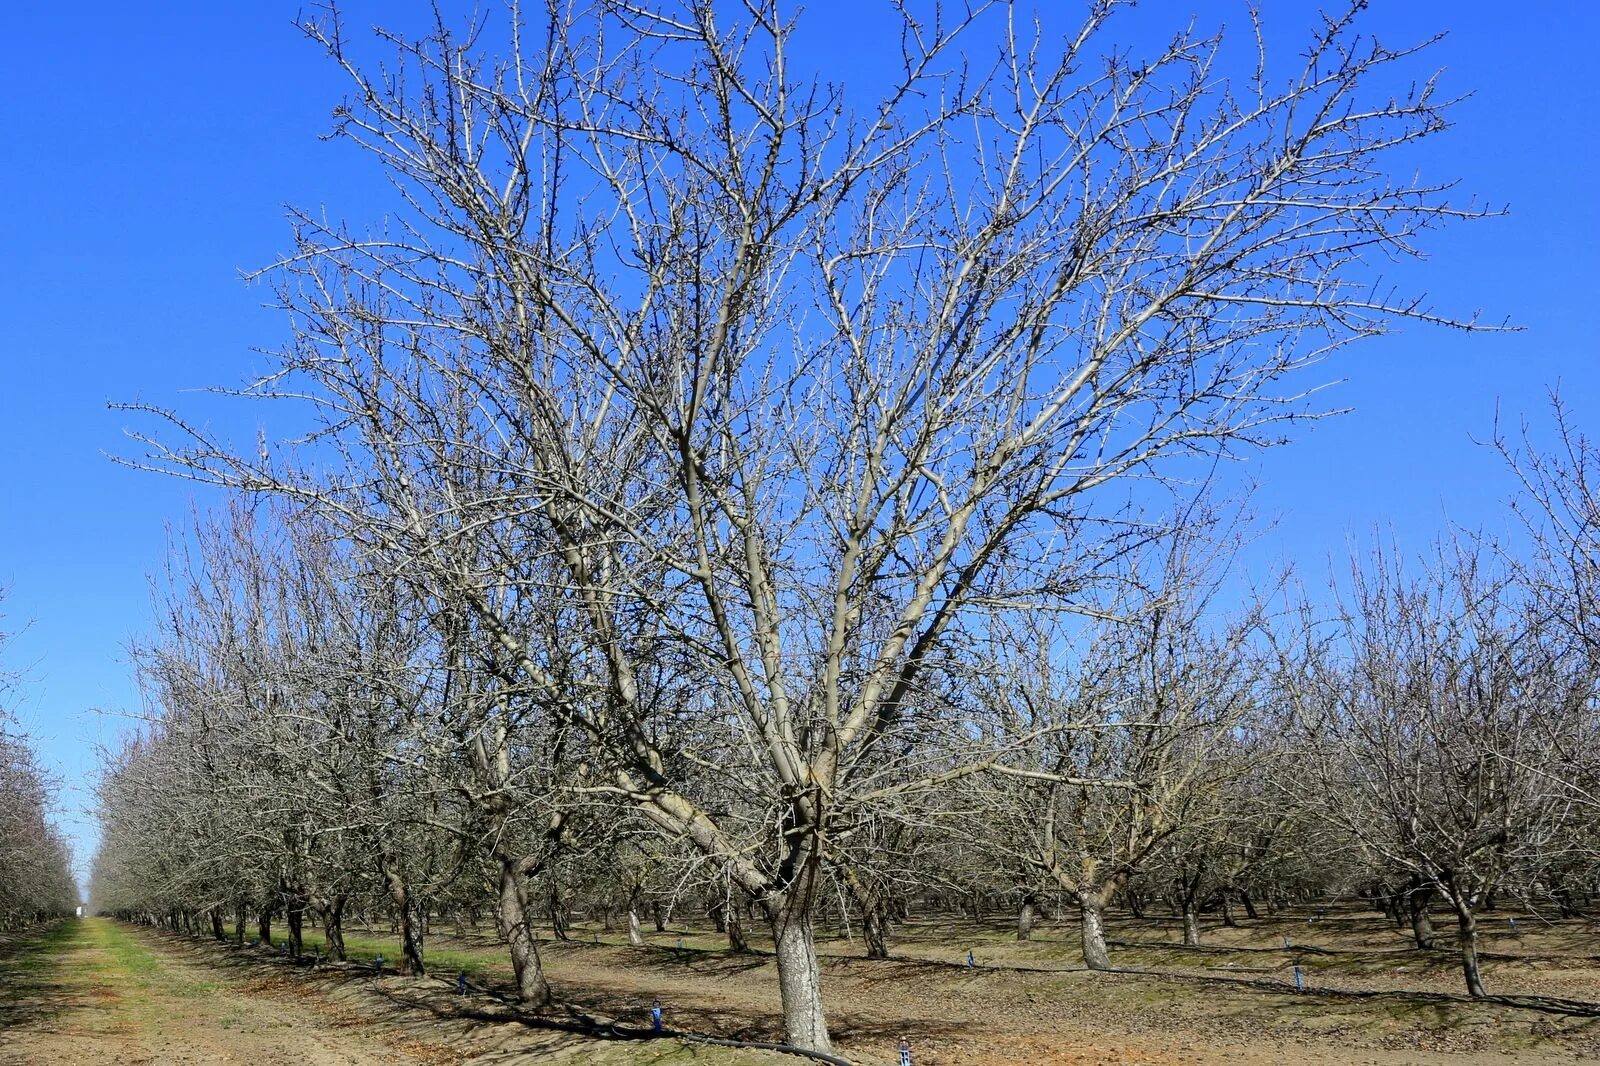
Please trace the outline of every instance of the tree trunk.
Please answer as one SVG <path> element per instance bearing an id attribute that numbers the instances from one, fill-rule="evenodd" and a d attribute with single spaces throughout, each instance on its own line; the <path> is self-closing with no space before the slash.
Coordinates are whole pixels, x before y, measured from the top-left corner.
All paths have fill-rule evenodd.
<path id="1" fill-rule="evenodd" d="M 631 946 L 640 947 L 644 945 L 640 921 L 637 907 L 630 905 L 628 912 L 628 939 Z"/>
<path id="2" fill-rule="evenodd" d="M 1080 913 L 1080 931 L 1084 961 L 1091 970 L 1109 971 L 1112 967 L 1105 941 L 1103 918 L 1103 902 L 1097 895 L 1085 894 L 1079 897 Z"/>
<path id="3" fill-rule="evenodd" d="M 1188 946 L 1199 946 L 1201 942 L 1200 924 L 1197 910 L 1193 900 L 1186 900 L 1183 904 L 1182 914 L 1183 924 L 1183 945 Z"/>
<path id="4" fill-rule="evenodd" d="M 402 953 L 400 973 L 410 976 L 424 976 L 426 972 L 423 954 L 423 945 L 414 912 L 415 908 L 406 879 L 393 865 L 386 855 L 380 858 L 380 869 L 387 885 L 397 921 Z"/>
<path id="5" fill-rule="evenodd" d="M 220 942 L 225 942 L 226 936 L 223 919 L 221 914 L 220 907 L 213 907 L 209 912 L 213 938 Z"/>
<path id="6" fill-rule="evenodd" d="M 1239 894 L 1241 902 L 1248 917 L 1253 920 L 1257 920 L 1260 916 L 1249 892 L 1241 889 Z"/>
<path id="7" fill-rule="evenodd" d="M 1408 898 L 1408 907 L 1411 927 L 1415 944 L 1418 949 L 1432 949 L 1435 945 L 1435 933 L 1429 912 L 1429 905 L 1434 893 L 1433 887 L 1422 884 L 1420 879 L 1414 878 Z"/>
<path id="8" fill-rule="evenodd" d="M 549 986 L 542 972 L 542 962 L 528 919 L 525 877 L 513 857 L 502 856 L 497 921 L 500 934 L 510 948 L 519 1001 L 537 1008 L 547 1007 L 552 999 Z"/>
<path id="9" fill-rule="evenodd" d="M 1407 908 L 1402 905 L 1402 894 L 1397 892 L 1383 896 L 1383 906 L 1386 912 L 1394 922 L 1398 929 L 1403 929 L 1408 922 Z"/>
<path id="10" fill-rule="evenodd" d="M 873 903 L 866 908 L 863 915 L 863 930 L 869 959 L 889 959 L 888 941 L 888 918 L 881 904 Z"/>
<path id="11" fill-rule="evenodd" d="M 832 1048 L 826 1022 L 821 992 L 820 966 L 817 955 L 808 893 L 802 892 L 798 899 L 769 904 L 769 920 L 775 946 L 787 1043 L 804 1050 L 831 1054 Z"/>
<path id="12" fill-rule="evenodd" d="M 558 892 L 552 888 L 549 897 L 549 916 L 553 934 L 558 941 L 570 941 L 570 935 Z"/>
<path id="13" fill-rule="evenodd" d="M 291 896 L 286 912 L 286 922 L 289 930 L 288 947 L 290 956 L 297 959 L 303 954 L 304 902 L 303 897 Z"/>
<path id="14" fill-rule="evenodd" d="M 243 902 L 237 902 L 235 908 L 235 945 L 242 947 L 245 941 L 245 930 L 247 922 L 247 908 Z"/>
<path id="15" fill-rule="evenodd" d="M 1238 927 L 1232 907 L 1232 891 L 1224 889 L 1220 894 L 1220 907 L 1223 926 L 1231 928 Z"/>
<path id="16" fill-rule="evenodd" d="M 271 947 L 271 930 L 273 911 L 272 907 L 263 907 L 258 916 L 258 943 Z"/>
<path id="17" fill-rule="evenodd" d="M 664 933 L 667 931 L 666 926 L 666 918 L 664 909 L 659 901 L 653 901 L 650 906 L 654 928 L 657 933 Z"/>
<path id="18" fill-rule="evenodd" d="M 327 956 L 331 961 L 345 961 L 347 957 L 346 947 L 342 933 L 342 918 L 346 900 L 345 895 L 336 895 L 323 912 L 324 937 Z"/>
<path id="19" fill-rule="evenodd" d="M 724 929 L 727 935 L 730 952 L 738 954 L 747 953 L 751 950 L 743 932 L 743 921 L 736 906 L 725 908 Z"/>
<path id="20" fill-rule="evenodd" d="M 1017 941 L 1029 941 L 1031 937 L 1035 916 L 1035 900 L 1031 894 L 1023 897 L 1019 910 L 1017 936 Z"/>
<path id="21" fill-rule="evenodd" d="M 714 898 L 709 905 L 707 910 L 708 916 L 713 925 L 714 930 L 719 933 L 725 933 L 727 929 L 727 920 L 728 908 L 726 902 L 721 898 Z"/>
<path id="22" fill-rule="evenodd" d="M 1456 907 L 1459 927 L 1458 938 L 1466 987 L 1469 995 L 1475 997 L 1482 997 L 1486 995 L 1482 982 L 1477 949 L 1477 926 L 1475 916 L 1471 910 L 1459 904 Z"/>

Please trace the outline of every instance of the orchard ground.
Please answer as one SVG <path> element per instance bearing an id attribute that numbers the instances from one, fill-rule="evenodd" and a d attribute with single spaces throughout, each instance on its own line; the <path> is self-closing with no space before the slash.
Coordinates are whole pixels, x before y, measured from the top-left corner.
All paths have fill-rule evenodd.
<path id="1" fill-rule="evenodd" d="M 1017 942 L 1010 922 L 925 918 L 898 927 L 891 960 L 862 959 L 860 944 L 841 937 L 823 942 L 829 1014 L 840 1055 L 865 1066 L 893 1063 L 902 1034 L 912 1041 L 916 1066 L 1136 1063 L 1471 1064 L 1580 1061 L 1600 1056 L 1600 1005 L 1600 965 L 1600 921 L 1492 914 L 1481 931 L 1488 1001 L 1461 996 L 1459 963 L 1440 915 L 1441 950 L 1418 951 L 1405 932 L 1372 911 L 1343 907 L 1206 926 L 1202 947 L 1184 948 L 1175 919 L 1114 917 L 1108 924 L 1116 973 L 1092 973 L 1082 967 L 1074 921 L 1041 922 L 1029 942 Z M 653 1039 L 617 1039 L 649 1028 L 649 1006 L 659 999 L 670 1029 L 736 1039 L 773 1040 L 779 1031 L 775 966 L 758 939 L 753 954 L 732 954 L 711 930 L 673 926 L 630 948 L 621 932 L 574 926 L 573 940 L 540 945 L 559 1005 L 543 1016 L 527 1016 L 497 996 L 511 981 L 504 950 L 488 936 L 437 930 L 428 942 L 429 979 L 372 975 L 372 956 L 398 957 L 398 945 L 382 931 L 346 931 L 353 964 L 344 968 L 299 966 L 261 947 L 243 949 L 94 918 L 65 924 L 6 950 L 0 1014 L 0 1063 L 308 1063 L 317 1064 L 594 1063 L 603 1066 L 691 1063 L 737 1066 L 807 1061 L 778 1053 Z M 457 997 L 453 980 L 462 971 L 480 991 Z M 1306 990 L 1293 988 L 1297 966 Z"/>

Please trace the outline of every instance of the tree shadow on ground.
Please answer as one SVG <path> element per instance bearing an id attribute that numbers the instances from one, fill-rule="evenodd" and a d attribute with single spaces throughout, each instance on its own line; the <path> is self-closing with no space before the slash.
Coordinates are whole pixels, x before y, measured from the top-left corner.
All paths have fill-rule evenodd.
<path id="1" fill-rule="evenodd" d="M 43 929 L 28 932 L 0 945 L 0 1030 L 49 1020 L 72 1009 L 88 1005 L 92 998 L 83 990 L 59 979 L 58 974 L 79 964 L 72 956 L 83 949 L 83 944 L 75 939 L 71 920 L 63 920 Z"/>

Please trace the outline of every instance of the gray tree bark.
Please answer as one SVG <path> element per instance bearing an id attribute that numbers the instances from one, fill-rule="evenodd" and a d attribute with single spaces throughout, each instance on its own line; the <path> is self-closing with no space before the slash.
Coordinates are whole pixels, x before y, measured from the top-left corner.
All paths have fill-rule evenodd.
<path id="1" fill-rule="evenodd" d="M 525 879 L 515 859 L 509 856 L 501 856 L 501 866 L 497 923 L 500 934 L 509 946 L 519 1001 L 535 1007 L 547 1007 L 552 1000 L 550 988 L 542 972 L 542 962 L 529 920 Z"/>

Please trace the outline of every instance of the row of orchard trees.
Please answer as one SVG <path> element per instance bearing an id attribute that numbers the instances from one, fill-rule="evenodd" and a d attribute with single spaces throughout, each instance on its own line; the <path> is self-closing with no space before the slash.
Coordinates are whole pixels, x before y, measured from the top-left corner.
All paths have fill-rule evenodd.
<path id="1" fill-rule="evenodd" d="M 14 677 L 0 672 L 0 934 L 74 913 L 79 901 L 68 842 L 48 818 L 56 786 L 8 712 Z M 0 633 L 0 649 L 4 648 L 5 636 Z"/>
<path id="2" fill-rule="evenodd" d="M 1550 552 L 1524 566 L 1480 545 L 1457 542 L 1408 567 L 1386 552 L 1358 562 L 1330 606 L 1314 608 L 1283 591 L 1239 609 L 1217 560 L 1235 545 L 1191 509 L 1184 534 L 1157 536 L 1104 575 L 1095 609 L 1041 610 L 967 631 L 905 710 L 905 722 L 852 780 L 851 818 L 829 826 L 814 913 L 859 934 L 868 956 L 888 956 L 895 924 L 913 908 L 1015 906 L 1022 939 L 1041 908 L 1072 907 L 1091 968 L 1111 968 L 1102 919 L 1106 908 L 1164 906 L 1182 916 L 1185 944 L 1199 944 L 1202 909 L 1257 917 L 1260 909 L 1340 895 L 1368 897 L 1410 926 L 1419 948 L 1435 948 L 1434 914 L 1452 915 L 1468 991 L 1484 994 L 1475 948 L 1478 913 L 1496 897 L 1553 917 L 1578 913 L 1600 894 L 1600 670 L 1585 587 L 1550 569 Z M 714 921 L 739 951 L 760 900 L 679 832 L 661 827 L 598 773 L 599 747 L 500 674 L 496 639 L 459 622 L 448 628 L 390 572 L 358 563 L 310 515 L 240 507 L 198 530 L 169 578 L 164 630 L 138 652 L 154 717 L 107 769 L 100 789 L 105 835 L 95 869 L 95 906 L 128 917 L 270 941 L 280 915 L 293 953 L 311 916 L 337 959 L 347 914 L 393 923 L 406 972 L 422 973 L 430 921 L 490 922 L 509 946 L 521 996 L 546 1003 L 536 928 L 565 939 L 573 914 L 622 922 L 636 944 L 644 921 Z M 754 852 L 775 806 L 762 798 L 760 761 L 710 730 L 714 707 L 690 717 L 681 710 L 704 677 L 671 660 L 651 685 L 667 709 L 652 738 L 670 772 Z"/>
<path id="3" fill-rule="evenodd" d="M 1360 30 L 1360 2 L 1316 24 L 1290 64 L 1265 54 L 1265 32 L 1226 39 L 1193 26 L 1144 49 L 1111 44 L 1121 3 L 1091 3 L 1072 27 L 1009 3 L 898 5 L 877 66 L 846 87 L 803 65 L 807 39 L 779 0 L 602 0 L 517 8 L 473 26 L 379 35 L 380 59 L 329 10 L 305 28 L 353 82 L 336 130 L 378 162 L 398 194 L 386 223 L 363 233 L 306 213 L 275 279 L 295 337 L 252 388 L 294 426 L 241 452 L 175 412 L 142 463 L 281 502 L 269 519 L 236 514 L 175 569 L 167 629 L 141 656 L 156 722 L 107 772 L 101 888 L 117 908 L 282 911 L 288 926 L 382 899 L 419 966 L 428 918 L 446 906 L 492 909 L 527 1000 L 546 1000 L 532 916 L 601 894 L 622 904 L 698 891 L 723 922 L 759 922 L 774 942 L 787 1038 L 808 1050 L 829 1047 L 814 922 L 846 898 L 879 950 L 910 878 L 944 876 L 983 848 L 1008 857 L 1020 883 L 1070 893 L 1091 917 L 1157 858 L 1181 868 L 1180 841 L 1227 822 L 1228 765 L 1269 766 L 1274 681 L 1263 611 L 1209 611 L 1198 547 L 1152 502 L 1220 457 L 1274 441 L 1312 408 L 1297 370 L 1400 319 L 1473 327 L 1373 285 L 1368 259 L 1411 255 L 1426 230 L 1481 211 L 1447 202 L 1445 186 L 1389 174 L 1389 158 L 1447 127 L 1446 101 L 1410 72 L 1418 48 L 1391 49 Z M 1363 712 L 1322 697 L 1317 741 L 1332 753 Z M 1334 660 L 1298 664 L 1326 689 Z"/>

